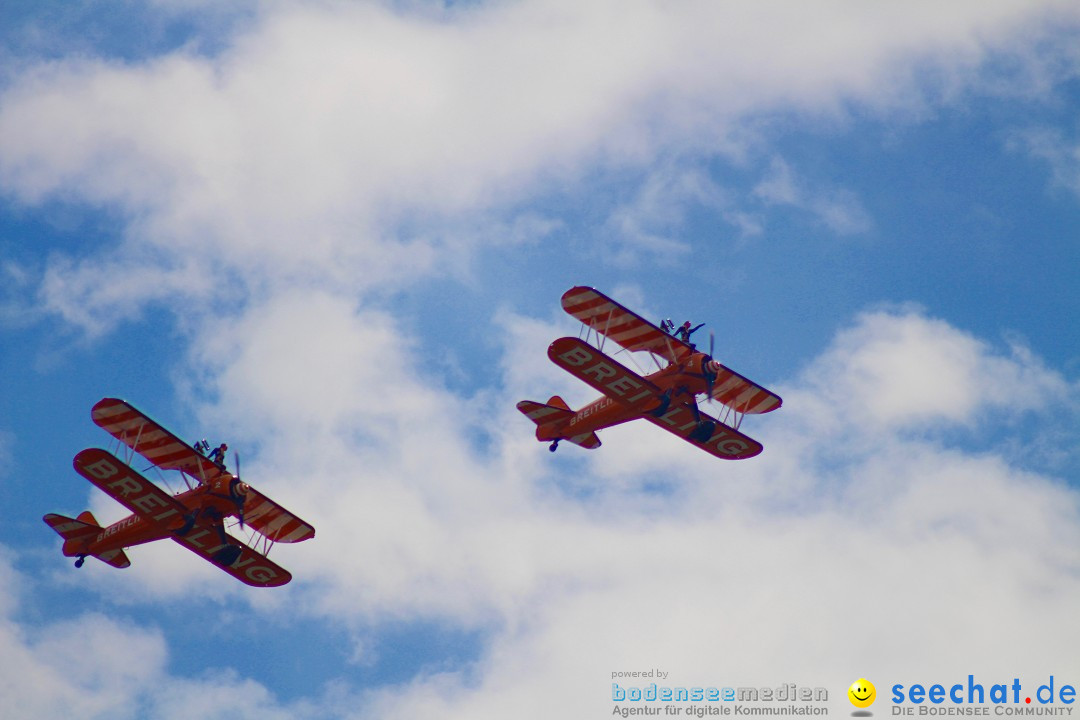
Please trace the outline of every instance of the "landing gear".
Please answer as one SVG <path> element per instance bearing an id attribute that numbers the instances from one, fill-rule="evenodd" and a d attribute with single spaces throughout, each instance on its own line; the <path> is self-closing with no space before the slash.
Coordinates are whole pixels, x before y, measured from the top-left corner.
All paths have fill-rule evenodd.
<path id="1" fill-rule="evenodd" d="M 220 565 L 227 567 L 235 563 L 242 553 L 242 548 L 236 545 L 230 544 L 213 555 L 213 560 Z"/>
<path id="2" fill-rule="evenodd" d="M 660 397 L 660 405 L 655 409 L 649 412 L 649 414 L 655 417 L 662 417 L 667 411 L 670 405 L 672 398 L 671 391 L 669 390 L 663 393 Z"/>
<path id="3" fill-rule="evenodd" d="M 192 530 L 197 518 L 197 514 L 195 511 L 184 516 L 184 523 L 180 528 L 175 531 L 178 536 L 183 537 Z"/>
<path id="4" fill-rule="evenodd" d="M 549 452 L 555 452 L 557 449 L 560 439 L 555 439 L 549 446 Z"/>
<path id="5" fill-rule="evenodd" d="M 85 555 L 79 555 L 76 560 L 74 564 L 75 568 L 81 568 L 83 565 L 87 556 Z"/>
<path id="6" fill-rule="evenodd" d="M 225 530 L 222 518 L 219 517 L 214 524 L 222 544 L 232 547 L 229 543 L 229 537 Z M 237 548 L 237 554 L 239 554 L 239 548 Z"/>
<path id="7" fill-rule="evenodd" d="M 716 426 L 714 422 L 708 420 L 698 421 L 697 427 L 686 437 L 703 443 L 707 442 L 712 436 Z"/>

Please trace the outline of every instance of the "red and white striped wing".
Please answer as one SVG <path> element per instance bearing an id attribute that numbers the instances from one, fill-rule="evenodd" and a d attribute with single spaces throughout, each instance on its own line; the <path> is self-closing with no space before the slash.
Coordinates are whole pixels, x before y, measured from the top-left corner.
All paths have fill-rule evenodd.
<path id="1" fill-rule="evenodd" d="M 747 414 L 760 414 L 770 412 L 780 407 L 783 402 L 780 397 L 720 364 L 718 373 L 710 397 L 740 413 Z"/>
<path id="2" fill-rule="evenodd" d="M 92 411 L 93 422 L 159 467 L 166 470 L 180 470 L 203 482 L 209 482 L 227 473 L 209 459 L 125 401 L 113 398 L 105 398 L 96 404 Z M 297 542 L 314 537 L 314 528 L 259 492 L 251 488 L 245 504 L 245 523 L 275 542 Z"/>
<path id="3" fill-rule="evenodd" d="M 291 543 L 303 541 L 314 537 L 315 531 L 313 527 L 253 488 L 249 487 L 248 494 L 244 504 L 244 523 L 275 542 Z"/>
<path id="4" fill-rule="evenodd" d="M 596 290 L 591 288 L 578 286 L 570 289 L 562 297 L 562 305 L 565 311 L 598 333 L 607 337 L 632 352 L 645 351 L 657 354 L 671 362 L 676 362 L 694 352 L 693 348 Z"/>
<path id="5" fill-rule="evenodd" d="M 105 397 L 92 408 L 93 422 L 158 467 L 167 470 L 180 470 L 202 482 L 209 482 L 224 474 L 223 470 L 188 444 L 123 400 Z"/>

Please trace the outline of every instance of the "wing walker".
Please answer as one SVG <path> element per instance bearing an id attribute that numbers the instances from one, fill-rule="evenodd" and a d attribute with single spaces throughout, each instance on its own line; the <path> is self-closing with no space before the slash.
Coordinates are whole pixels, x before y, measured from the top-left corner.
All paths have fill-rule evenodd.
<path id="1" fill-rule="evenodd" d="M 543 403 L 522 400 L 516 407 L 537 425 L 536 437 L 554 451 L 562 439 L 591 450 L 601 445 L 597 432 L 629 421 L 643 418 L 721 459 L 747 459 L 762 452 L 762 445 L 739 431 L 744 416 L 772 412 L 783 404 L 780 397 L 712 359 L 712 346 L 706 354 L 689 341 L 691 333 L 701 327 L 690 328 L 689 321 L 677 330 L 668 319 L 659 328 L 600 292 L 588 287 L 573 287 L 561 296 L 563 310 L 583 323 L 584 338 L 562 337 L 549 345 L 548 356 L 557 365 L 602 393 L 602 397 L 574 412 L 558 395 Z M 643 377 L 603 352 L 605 340 L 610 340 L 629 353 L 645 352 L 651 356 L 658 370 Z M 723 407 L 721 418 L 712 417 L 698 407 L 698 395 L 717 402 Z M 588 343 L 595 336 L 598 347 Z"/>
<path id="2" fill-rule="evenodd" d="M 86 449 L 74 456 L 74 470 L 130 510 L 133 514 L 103 529 L 88 510 L 73 518 L 49 513 L 42 520 L 64 538 L 63 555 L 76 558 L 75 567 L 81 567 L 88 556 L 120 569 L 131 565 L 124 548 L 168 538 L 209 561 L 242 582 L 255 587 L 280 586 L 290 582 L 291 574 L 267 558 L 270 548 L 277 542 L 294 543 L 314 538 L 315 528 L 240 480 L 237 460 L 236 476 L 225 470 L 222 445 L 219 453 L 209 458 L 193 446 L 189 445 L 123 400 L 105 397 L 92 408 L 92 421 L 116 438 L 116 450 L 124 459 L 103 449 Z M 144 457 L 164 477 L 164 471 L 178 471 L 186 488 L 172 496 L 131 467 L 135 452 Z M 242 530 L 250 530 L 248 544 L 226 531 L 226 522 L 232 520 Z"/>

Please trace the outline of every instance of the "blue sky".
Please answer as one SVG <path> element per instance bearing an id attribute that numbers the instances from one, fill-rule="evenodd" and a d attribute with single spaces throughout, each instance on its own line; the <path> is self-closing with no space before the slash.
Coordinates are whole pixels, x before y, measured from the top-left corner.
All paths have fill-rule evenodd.
<path id="1" fill-rule="evenodd" d="M 1074 609 L 1079 598 L 1080 296 L 1080 89 L 1076 10 L 1061 2 L 848 5 L 524 1 L 468 4 L 309 2 L 254 4 L 15 3 L 0 11 L 0 410 L 0 498 L 9 512 L 0 534 L 0 689 L 22 716 L 139 717 L 597 717 L 610 715 L 610 672 L 663 665 L 680 684 L 826 685 L 845 714 L 844 689 L 860 676 L 882 685 L 985 676 L 1080 682 Z M 281 590 L 249 590 L 172 544 L 134 548 L 126 571 L 91 562 L 76 572 L 40 516 L 91 509 L 105 522 L 124 512 L 73 473 L 70 459 L 84 447 L 108 445 L 88 410 L 104 396 L 124 397 L 184 437 L 226 440 L 242 454 L 246 479 L 317 527 L 316 540 L 273 552 L 295 581 Z M 758 459 L 726 464 L 638 423 L 605 431 L 602 449 L 546 451 L 513 403 L 560 394 L 577 407 L 594 393 L 547 362 L 547 343 L 578 328 L 558 307 L 561 293 L 590 284 L 649 317 L 706 322 L 723 362 L 784 396 L 784 408 L 743 426 L 767 448 Z M 93 668 L 75 647 L 97 652 Z"/>

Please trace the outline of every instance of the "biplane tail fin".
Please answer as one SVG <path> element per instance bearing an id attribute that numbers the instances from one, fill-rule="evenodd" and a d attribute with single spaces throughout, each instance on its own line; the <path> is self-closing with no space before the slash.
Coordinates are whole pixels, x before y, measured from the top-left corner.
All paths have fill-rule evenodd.
<path id="1" fill-rule="evenodd" d="M 568 404 L 558 395 L 554 395 L 548 400 L 547 405 L 553 407 L 571 412 L 572 411 Z"/>
<path id="2" fill-rule="evenodd" d="M 539 441 L 555 441 L 566 440 L 587 449 L 594 449 L 600 447 L 601 442 L 595 432 L 571 436 L 563 435 L 563 431 L 567 422 L 574 416 L 574 412 L 558 395 L 550 397 L 547 404 L 530 401 L 522 401 L 516 404 L 516 408 L 537 425 L 536 436 Z"/>
<path id="3" fill-rule="evenodd" d="M 47 524 L 65 540 L 61 551 L 67 557 L 83 557 L 91 555 L 114 567 L 123 568 L 130 566 L 130 561 L 121 549 L 99 554 L 86 552 L 91 543 L 103 530 L 90 511 L 84 511 L 74 519 L 64 516 L 51 513 L 44 516 L 43 520 Z"/>

